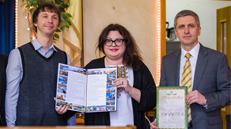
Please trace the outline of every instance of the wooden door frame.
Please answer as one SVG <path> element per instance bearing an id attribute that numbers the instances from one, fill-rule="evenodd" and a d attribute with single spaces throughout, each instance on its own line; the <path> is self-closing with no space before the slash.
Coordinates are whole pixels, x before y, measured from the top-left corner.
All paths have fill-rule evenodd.
<path id="1" fill-rule="evenodd" d="M 231 20 L 230 16 L 231 14 L 231 6 L 227 6 L 229 7 L 220 8 L 222 9 L 217 9 L 217 45 L 216 43 L 217 47 L 217 51 L 223 52 L 222 51 L 222 42 L 221 44 L 222 40 L 222 28 L 221 24 L 225 22 L 226 24 L 226 55 L 228 59 L 229 65 L 231 68 L 231 32 L 230 34 L 231 26 L 230 22 Z"/>

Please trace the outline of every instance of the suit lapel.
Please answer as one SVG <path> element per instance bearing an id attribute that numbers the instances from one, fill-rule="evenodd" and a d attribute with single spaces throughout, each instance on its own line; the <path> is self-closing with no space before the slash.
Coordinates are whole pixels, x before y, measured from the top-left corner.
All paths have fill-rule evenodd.
<path id="1" fill-rule="evenodd" d="M 175 73 L 174 77 L 175 75 L 174 79 L 175 77 L 173 85 L 176 86 L 180 86 L 179 81 L 180 66 L 180 59 L 181 53 L 181 49 L 180 49 L 176 51 L 175 54 L 175 58 L 172 62 L 173 66 L 172 64 L 174 71 L 173 73 Z M 178 65 L 175 65 L 176 64 Z"/>
<path id="2" fill-rule="evenodd" d="M 198 89 L 199 84 L 204 72 L 206 65 L 208 61 L 208 59 L 206 57 L 208 54 L 205 48 L 200 43 L 200 48 L 197 61 L 196 66 L 194 78 L 194 82 L 193 89 L 194 90 Z"/>

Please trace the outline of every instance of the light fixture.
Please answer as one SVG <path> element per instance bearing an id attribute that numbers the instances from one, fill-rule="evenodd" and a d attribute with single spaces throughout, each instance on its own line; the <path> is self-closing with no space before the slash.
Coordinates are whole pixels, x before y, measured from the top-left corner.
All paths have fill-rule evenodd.
<path id="1" fill-rule="evenodd" d="M 18 46 L 18 0 L 15 0 L 15 48 L 19 47 Z"/>
<path id="2" fill-rule="evenodd" d="M 158 16 L 157 20 L 158 18 L 157 27 L 158 42 L 157 45 L 158 43 L 157 56 L 157 73 L 158 73 L 157 77 L 158 83 L 157 81 L 156 85 L 159 86 L 160 75 L 161 63 L 161 0 L 158 0 L 157 4 L 158 2 L 158 11 L 157 16 L 158 14 L 157 18 Z"/>

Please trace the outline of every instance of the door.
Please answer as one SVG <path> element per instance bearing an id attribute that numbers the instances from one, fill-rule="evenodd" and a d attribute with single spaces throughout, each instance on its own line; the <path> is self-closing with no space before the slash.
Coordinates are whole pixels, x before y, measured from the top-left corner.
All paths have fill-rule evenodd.
<path id="1" fill-rule="evenodd" d="M 227 58 L 228 58 L 229 66 L 231 67 L 231 34 L 230 30 L 231 32 L 231 6 L 227 6 L 229 7 L 220 8 L 222 9 L 217 9 L 217 51 L 219 51 L 225 54 L 226 54 Z M 227 129 L 226 115 L 231 114 L 231 105 L 229 105 L 221 110 L 223 119 L 223 123 L 224 129 Z"/>
<path id="2" fill-rule="evenodd" d="M 227 55 L 229 63 L 230 68 L 231 66 L 231 39 L 230 41 L 231 35 L 231 15 L 231 6 L 227 6 L 229 7 L 222 8 L 217 10 L 217 50 Z"/>

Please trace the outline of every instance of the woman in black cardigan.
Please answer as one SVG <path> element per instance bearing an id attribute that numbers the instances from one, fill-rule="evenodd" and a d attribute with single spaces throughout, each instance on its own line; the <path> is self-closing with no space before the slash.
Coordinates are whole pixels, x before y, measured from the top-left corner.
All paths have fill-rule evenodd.
<path id="1" fill-rule="evenodd" d="M 100 34 L 97 46 L 97 49 L 105 54 L 105 57 L 93 60 L 85 66 L 86 69 L 93 68 L 104 68 L 110 65 L 124 65 L 127 69 L 128 74 L 129 78 L 119 78 L 115 80 L 114 85 L 119 89 L 123 89 L 117 100 L 117 112 L 90 113 L 85 114 L 85 125 L 103 125 L 120 126 L 133 125 L 137 126 L 137 129 L 145 129 L 145 120 L 144 113 L 154 108 L 156 104 L 156 86 L 152 76 L 146 65 L 142 61 L 142 59 L 140 55 L 138 46 L 136 44 L 134 39 L 129 32 L 122 26 L 118 24 L 110 24 Z"/>

